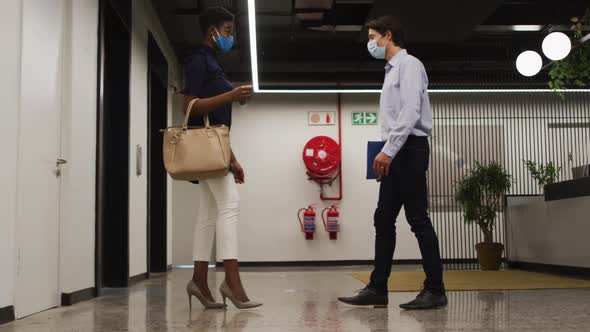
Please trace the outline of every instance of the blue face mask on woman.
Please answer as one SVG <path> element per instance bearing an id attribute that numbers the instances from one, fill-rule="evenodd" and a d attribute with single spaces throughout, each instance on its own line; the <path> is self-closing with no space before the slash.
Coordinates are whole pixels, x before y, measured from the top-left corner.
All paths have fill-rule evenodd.
<path id="1" fill-rule="evenodd" d="M 387 43 L 382 47 L 378 46 L 377 41 L 382 38 L 384 37 L 382 35 L 381 37 L 375 40 L 369 41 L 367 44 L 367 48 L 369 52 L 374 58 L 379 59 L 385 59 L 386 55 L 386 49 Z"/>
<path id="2" fill-rule="evenodd" d="M 217 34 L 217 38 L 213 37 L 216 44 L 220 50 L 224 53 L 228 52 L 232 47 L 234 42 L 234 38 L 233 36 L 227 37 L 221 35 L 217 29 L 216 27 L 215 30 Z"/>

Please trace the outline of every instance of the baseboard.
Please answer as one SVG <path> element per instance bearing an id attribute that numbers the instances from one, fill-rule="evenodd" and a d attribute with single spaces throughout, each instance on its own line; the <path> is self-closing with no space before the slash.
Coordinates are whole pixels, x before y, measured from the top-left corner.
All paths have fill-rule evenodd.
<path id="1" fill-rule="evenodd" d="M 356 266 L 373 265 L 373 260 L 339 260 L 337 261 L 287 261 L 265 262 L 241 262 L 238 264 L 242 267 L 321 267 L 344 266 Z M 477 263 L 477 259 L 443 259 L 443 264 L 466 264 Z M 394 260 L 393 265 L 415 265 L 422 264 L 422 260 L 416 259 L 404 259 L 400 260 Z M 223 262 L 217 262 L 216 267 L 223 267 Z"/>
<path id="2" fill-rule="evenodd" d="M 479 264 L 479 261 L 476 259 L 442 259 L 442 263 L 445 264 Z M 421 264 L 421 261 L 419 261 L 419 264 Z"/>
<path id="3" fill-rule="evenodd" d="M 536 272 L 548 273 L 575 277 L 577 278 L 590 279 L 590 268 L 583 267 L 579 267 L 556 265 L 537 263 L 524 262 L 512 261 L 508 261 L 509 268 L 519 269 L 524 270 Z"/>
<path id="4" fill-rule="evenodd" d="M 70 293 L 61 293 L 61 306 L 70 306 L 80 302 L 88 300 L 97 297 L 97 292 L 95 287 L 92 287 Z"/>
<path id="5" fill-rule="evenodd" d="M 373 265 L 373 261 L 365 260 L 344 260 L 342 261 L 261 261 L 241 262 L 238 264 L 242 267 L 317 267 L 342 266 L 369 265 Z M 217 267 L 221 267 L 224 265 L 221 261 L 216 264 Z"/>
<path id="6" fill-rule="evenodd" d="M 5 324 L 11 322 L 15 320 L 15 317 L 14 306 L 6 306 L 8 307 L 0 308 L 0 325 Z"/>
<path id="7" fill-rule="evenodd" d="M 128 285 L 129 287 L 134 285 L 149 278 L 149 274 L 147 272 L 129 278 L 128 281 Z"/>

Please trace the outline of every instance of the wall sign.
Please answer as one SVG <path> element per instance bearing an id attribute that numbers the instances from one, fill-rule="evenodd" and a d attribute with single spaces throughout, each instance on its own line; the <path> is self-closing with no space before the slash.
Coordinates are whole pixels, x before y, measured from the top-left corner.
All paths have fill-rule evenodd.
<path id="1" fill-rule="evenodd" d="M 335 125 L 336 117 L 336 113 L 334 112 L 309 112 L 308 115 L 308 124 L 311 126 L 330 126 Z"/>
<path id="2" fill-rule="evenodd" d="M 352 124 L 355 125 L 377 125 L 378 123 L 378 117 L 377 112 L 353 112 L 352 115 Z"/>

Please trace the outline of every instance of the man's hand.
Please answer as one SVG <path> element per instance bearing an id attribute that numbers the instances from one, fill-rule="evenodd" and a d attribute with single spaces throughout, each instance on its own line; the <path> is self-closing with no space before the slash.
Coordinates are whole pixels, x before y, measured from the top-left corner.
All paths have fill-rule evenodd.
<path id="1" fill-rule="evenodd" d="M 373 169 L 374 173 L 378 176 L 378 180 L 390 174 L 390 167 L 393 159 L 384 153 L 382 152 L 377 155 L 377 156 L 374 161 L 373 165 Z"/>
<path id="2" fill-rule="evenodd" d="M 244 171 L 242 167 L 237 161 L 233 161 L 231 164 L 231 168 L 234 176 L 235 181 L 237 184 L 241 184 L 245 183 L 245 176 Z"/>

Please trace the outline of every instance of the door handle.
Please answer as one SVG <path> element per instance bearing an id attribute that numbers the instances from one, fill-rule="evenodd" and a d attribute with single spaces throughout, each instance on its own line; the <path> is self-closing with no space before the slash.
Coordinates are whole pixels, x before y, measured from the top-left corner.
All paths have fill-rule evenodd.
<path id="1" fill-rule="evenodd" d="M 61 177 L 62 173 L 61 169 L 61 165 L 67 164 L 67 160 L 60 158 L 58 158 L 56 162 L 56 167 L 55 174 L 57 178 Z"/>
<path id="2" fill-rule="evenodd" d="M 142 175 L 143 166 L 142 163 L 143 160 L 142 155 L 142 147 L 139 145 L 137 145 L 136 148 L 136 176 L 138 177 Z"/>

